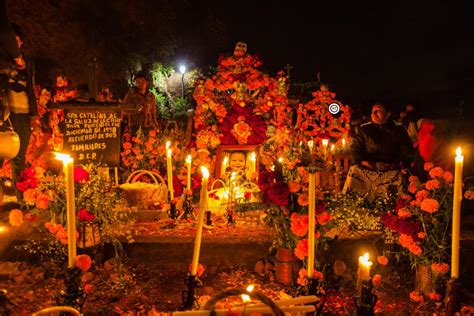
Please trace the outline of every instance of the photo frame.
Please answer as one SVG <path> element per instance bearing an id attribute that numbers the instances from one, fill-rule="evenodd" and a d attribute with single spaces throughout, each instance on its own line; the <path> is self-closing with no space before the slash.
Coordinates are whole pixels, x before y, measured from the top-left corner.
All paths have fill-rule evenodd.
<path id="1" fill-rule="evenodd" d="M 245 175 L 246 179 L 250 179 L 254 177 L 258 178 L 258 145 L 222 145 L 217 148 L 215 175 L 216 179 L 226 179 L 229 173 L 236 170 L 235 168 L 242 169 Z M 231 165 L 238 160 L 240 161 L 232 166 Z M 232 167 L 235 167 L 233 171 Z"/>

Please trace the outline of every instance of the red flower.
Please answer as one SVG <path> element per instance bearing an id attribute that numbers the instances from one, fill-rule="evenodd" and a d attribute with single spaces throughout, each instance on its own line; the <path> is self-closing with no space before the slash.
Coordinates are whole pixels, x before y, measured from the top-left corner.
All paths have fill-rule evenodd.
<path id="1" fill-rule="evenodd" d="M 376 287 L 381 284 L 382 280 L 382 276 L 379 274 L 377 274 L 373 276 L 372 281 L 373 286 Z"/>
<path id="2" fill-rule="evenodd" d="M 78 183 L 83 183 L 88 182 L 90 177 L 88 172 L 86 170 L 79 166 L 75 166 L 74 169 L 74 181 Z"/>
<path id="3" fill-rule="evenodd" d="M 80 221 L 86 221 L 90 222 L 94 220 L 95 216 L 95 215 L 89 212 L 88 210 L 84 209 L 80 209 L 77 214 L 78 217 Z"/>
<path id="4" fill-rule="evenodd" d="M 302 260 L 304 260 L 308 255 L 309 247 L 307 238 L 300 240 L 297 244 L 294 252 L 295 256 Z"/>
<path id="5" fill-rule="evenodd" d="M 377 259 L 378 263 L 382 265 L 387 265 L 388 263 L 388 258 L 385 256 L 378 256 Z"/>
<path id="6" fill-rule="evenodd" d="M 80 255 L 76 256 L 75 263 L 76 266 L 84 272 L 88 271 L 90 268 L 92 264 L 92 262 L 91 258 L 87 255 L 83 254 L 84 255 Z"/>
<path id="7" fill-rule="evenodd" d="M 306 235 L 308 231 L 308 225 L 309 219 L 307 215 L 300 215 L 296 213 L 292 213 L 291 218 L 291 231 L 297 236 L 302 237 Z"/>

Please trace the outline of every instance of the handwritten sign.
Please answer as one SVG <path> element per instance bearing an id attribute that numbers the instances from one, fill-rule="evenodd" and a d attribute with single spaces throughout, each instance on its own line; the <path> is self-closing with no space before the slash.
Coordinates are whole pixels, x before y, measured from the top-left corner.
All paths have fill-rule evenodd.
<path id="1" fill-rule="evenodd" d="M 63 123 L 64 139 L 64 151 L 72 155 L 78 163 L 95 163 L 113 167 L 119 166 L 120 156 L 120 127 L 121 119 L 120 110 L 112 109 L 113 110 L 105 109 L 64 109 L 65 118 Z"/>

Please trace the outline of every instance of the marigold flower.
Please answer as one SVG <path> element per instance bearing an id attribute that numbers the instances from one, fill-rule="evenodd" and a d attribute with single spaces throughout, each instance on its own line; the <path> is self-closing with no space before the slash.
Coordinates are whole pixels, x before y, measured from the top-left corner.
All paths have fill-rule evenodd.
<path id="1" fill-rule="evenodd" d="M 321 225 L 326 225 L 331 219 L 332 221 L 333 216 L 330 214 L 324 211 L 316 216 L 317 220 L 317 222 Z"/>
<path id="2" fill-rule="evenodd" d="M 417 201 L 421 202 L 422 201 L 429 196 L 429 192 L 426 190 L 421 190 L 417 192 L 415 196 L 416 200 Z"/>
<path id="3" fill-rule="evenodd" d="M 449 264 L 445 263 L 432 263 L 431 266 L 432 270 L 435 274 L 442 275 L 443 275 L 449 272 L 450 268 Z"/>
<path id="4" fill-rule="evenodd" d="M 307 193 L 303 193 L 299 195 L 297 201 L 300 206 L 307 206 L 309 203 L 309 198 Z"/>
<path id="5" fill-rule="evenodd" d="M 438 180 L 434 179 L 432 180 L 428 180 L 425 184 L 426 189 L 430 190 L 439 189 L 441 186 L 440 182 Z"/>
<path id="6" fill-rule="evenodd" d="M 84 254 L 76 256 L 75 261 L 75 265 L 84 272 L 88 271 L 90 268 L 92 264 L 92 260 L 91 259 L 88 255 Z"/>
<path id="7" fill-rule="evenodd" d="M 376 287 L 381 284 L 382 280 L 382 276 L 379 274 L 375 274 L 372 279 L 372 283 L 374 287 Z"/>
<path id="8" fill-rule="evenodd" d="M 44 210 L 48 208 L 50 200 L 50 196 L 46 194 L 42 193 L 40 193 L 37 195 L 36 202 L 36 207 L 39 209 Z"/>
<path id="9" fill-rule="evenodd" d="M 421 202 L 420 207 L 421 209 L 429 213 L 432 213 L 437 211 L 439 207 L 439 204 L 437 200 L 429 198 L 426 198 Z"/>
<path id="10" fill-rule="evenodd" d="M 127 149 L 129 150 L 133 147 L 132 143 L 128 142 L 124 142 L 123 144 L 123 148 L 127 150 Z"/>
<path id="11" fill-rule="evenodd" d="M 453 181 L 453 174 L 451 172 L 447 171 L 445 171 L 443 175 L 443 179 L 444 179 L 446 183 L 452 183 Z"/>
<path id="12" fill-rule="evenodd" d="M 90 284 L 86 284 L 84 287 L 84 292 L 87 294 L 91 294 L 93 290 L 93 286 Z"/>
<path id="13" fill-rule="evenodd" d="M 23 192 L 23 197 L 24 201 L 28 204 L 35 204 L 36 199 L 38 194 L 38 191 L 32 188 L 30 188 Z"/>
<path id="14" fill-rule="evenodd" d="M 406 248 L 408 248 L 415 243 L 412 237 L 408 235 L 404 234 L 401 234 L 399 238 L 399 241 L 402 246 Z"/>
<path id="15" fill-rule="evenodd" d="M 410 299 L 416 302 L 420 303 L 424 302 L 424 298 L 423 297 L 421 293 L 420 295 L 420 293 L 416 291 L 412 291 L 410 294 Z"/>
<path id="16" fill-rule="evenodd" d="M 294 180 L 289 180 L 288 183 L 289 190 L 291 193 L 295 193 L 299 191 L 301 187 L 300 183 L 299 182 Z"/>
<path id="17" fill-rule="evenodd" d="M 409 251 L 417 256 L 420 256 L 422 253 L 422 248 L 415 244 L 411 244 L 413 245 L 410 245 L 408 249 L 409 249 Z"/>
<path id="18" fill-rule="evenodd" d="M 388 258 L 385 256 L 378 256 L 377 259 L 378 263 L 382 265 L 387 265 L 388 263 Z"/>
<path id="19" fill-rule="evenodd" d="M 309 219 L 307 215 L 300 215 L 297 213 L 292 213 L 290 220 L 291 220 L 291 225 L 290 227 L 292 232 L 297 236 L 301 237 L 306 235 L 308 230 L 308 227 Z"/>
<path id="20" fill-rule="evenodd" d="M 434 167 L 436 168 L 431 169 L 429 172 L 430 177 L 434 179 L 434 178 L 439 177 L 443 177 L 444 173 L 443 169 L 439 167 Z"/>
<path id="21" fill-rule="evenodd" d="M 424 164 L 424 170 L 427 171 L 431 170 L 434 166 L 435 165 L 431 162 L 428 162 Z"/>
<path id="22" fill-rule="evenodd" d="M 441 299 L 441 295 L 434 292 L 432 292 L 428 294 L 428 297 L 432 300 L 436 301 L 440 301 Z"/>
<path id="23" fill-rule="evenodd" d="M 416 176 L 413 176 L 413 175 L 409 177 L 409 181 L 410 183 L 418 181 L 420 179 Z"/>
<path id="24" fill-rule="evenodd" d="M 303 239 L 298 242 L 294 251 L 295 256 L 302 260 L 308 256 L 309 247 L 307 238 L 306 238 L 304 239 Z"/>
<path id="25" fill-rule="evenodd" d="M 408 187 L 408 191 L 413 194 L 415 194 L 418 190 L 417 186 L 415 184 L 411 183 L 410 183 Z"/>
<path id="26" fill-rule="evenodd" d="M 423 239 L 427 237 L 427 234 L 424 232 L 420 232 L 417 234 L 418 238 Z"/>
<path id="27" fill-rule="evenodd" d="M 9 224 L 15 227 L 19 227 L 23 222 L 23 213 L 21 210 L 17 209 L 12 209 L 9 214 Z"/>
<path id="28" fill-rule="evenodd" d="M 400 209 L 399 209 L 397 213 L 400 218 L 407 218 L 412 216 L 412 213 L 408 210 L 406 208 L 402 208 Z"/>

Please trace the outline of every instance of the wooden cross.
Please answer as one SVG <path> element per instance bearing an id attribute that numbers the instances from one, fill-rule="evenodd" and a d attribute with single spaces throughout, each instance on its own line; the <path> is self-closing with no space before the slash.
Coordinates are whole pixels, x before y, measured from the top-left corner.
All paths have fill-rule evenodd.
<path id="1" fill-rule="evenodd" d="M 287 76 L 289 80 L 290 78 L 290 72 L 293 67 L 289 64 L 287 64 L 285 68 L 287 72 Z"/>

